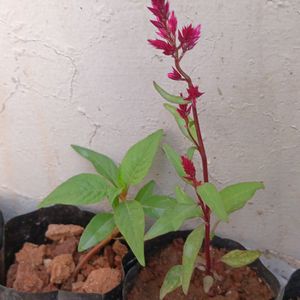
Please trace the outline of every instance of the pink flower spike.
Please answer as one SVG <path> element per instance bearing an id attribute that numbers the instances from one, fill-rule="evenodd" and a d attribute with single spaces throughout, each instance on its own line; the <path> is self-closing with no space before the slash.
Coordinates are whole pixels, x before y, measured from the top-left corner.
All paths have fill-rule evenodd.
<path id="1" fill-rule="evenodd" d="M 150 20 L 150 22 L 156 27 L 160 29 L 165 27 L 164 26 L 161 22 L 154 20 Z"/>
<path id="2" fill-rule="evenodd" d="M 173 72 L 168 73 L 168 78 L 172 80 L 183 80 L 183 79 L 180 73 L 173 67 Z"/>
<path id="3" fill-rule="evenodd" d="M 161 28 L 160 28 L 158 32 L 156 32 L 158 36 L 163 37 L 161 38 L 169 40 L 170 38 L 168 33 L 165 29 Z"/>
<path id="4" fill-rule="evenodd" d="M 199 91 L 199 87 L 197 86 L 191 86 L 191 87 L 187 89 L 188 95 L 189 95 L 187 99 L 190 100 L 194 100 L 198 98 L 204 94 L 203 92 Z"/>
<path id="5" fill-rule="evenodd" d="M 179 108 L 178 107 L 177 111 L 182 119 L 185 120 L 187 120 L 187 116 L 185 111 Z"/>
<path id="6" fill-rule="evenodd" d="M 164 41 L 157 39 L 155 40 L 148 40 L 149 43 L 156 48 L 162 50 L 165 55 L 173 55 L 176 50 L 175 47 L 168 43 Z"/>
<path id="7" fill-rule="evenodd" d="M 169 10 L 170 6 L 168 1 L 167 1 L 164 6 L 164 8 L 166 15 L 169 15 Z"/>
<path id="8" fill-rule="evenodd" d="M 183 51 L 187 51 L 193 49 L 194 47 L 197 43 L 201 35 L 201 25 L 199 25 L 196 27 L 195 28 L 191 25 L 190 25 L 182 28 L 182 30 L 178 32 L 178 38 L 181 43 L 181 44 Z"/>
<path id="9" fill-rule="evenodd" d="M 152 8 L 154 11 L 153 13 L 160 18 L 165 20 L 166 21 L 169 17 L 169 3 L 164 0 L 152 0 Z M 156 12 L 159 11 L 159 14 Z M 152 11 L 151 8 L 150 10 Z"/>
<path id="10" fill-rule="evenodd" d="M 177 30 L 177 19 L 174 12 L 173 10 L 169 18 L 168 22 L 168 26 L 173 35 L 175 35 Z"/>
<path id="11" fill-rule="evenodd" d="M 158 9 L 150 7 L 147 8 L 152 12 L 153 15 L 160 19 L 161 17 L 161 13 Z"/>
<path id="12" fill-rule="evenodd" d="M 192 106 L 187 104 L 180 104 L 178 108 L 177 107 L 177 111 L 183 120 L 188 121 L 188 118 L 191 112 L 191 110 Z"/>
<path id="13" fill-rule="evenodd" d="M 181 156 L 181 159 L 182 165 L 186 174 L 188 178 L 193 179 L 191 180 L 195 179 L 196 175 L 196 170 L 194 165 L 192 161 L 188 158 L 184 156 Z"/>

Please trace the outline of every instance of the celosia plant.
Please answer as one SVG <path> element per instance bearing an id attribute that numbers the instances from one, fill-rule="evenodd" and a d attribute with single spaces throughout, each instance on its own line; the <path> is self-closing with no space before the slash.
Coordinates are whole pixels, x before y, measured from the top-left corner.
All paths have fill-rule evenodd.
<path id="1" fill-rule="evenodd" d="M 130 187 L 140 184 L 148 173 L 152 164 L 163 134 L 163 130 L 158 130 L 134 145 L 128 150 L 120 165 L 116 164 L 112 159 L 107 156 L 85 148 L 77 146 L 72 146 L 75 151 L 92 163 L 98 174 L 80 174 L 73 177 L 60 185 L 41 202 L 40 207 L 47 207 L 55 204 L 74 205 L 86 205 L 95 204 L 107 198 L 113 212 L 100 212 L 90 221 L 81 237 L 78 250 L 83 251 L 90 249 L 82 261 L 81 260 L 76 269 L 74 275 L 75 276 L 84 264 L 103 247 L 120 234 L 124 237 L 140 264 L 145 265 L 144 252 L 144 242 L 145 214 L 157 219 L 173 199 L 163 196 L 153 194 L 154 183 L 152 180 L 147 184 L 134 196 L 129 196 L 129 191 Z"/>
<path id="2" fill-rule="evenodd" d="M 188 25 L 178 30 L 178 23 L 174 11 L 170 11 L 169 2 L 165 0 L 152 0 L 152 5 L 149 9 L 155 17 L 151 22 L 157 29 L 158 38 L 149 40 L 150 44 L 161 51 L 173 60 L 173 67 L 168 76 L 171 80 L 186 83 L 186 90 L 179 95 L 172 95 L 161 88 L 158 84 L 154 83 L 154 87 L 163 98 L 174 105 L 166 103 L 165 107 L 174 117 L 182 133 L 192 143 L 192 147 L 188 149 L 186 154 L 181 156 L 169 145 L 164 145 L 164 151 L 180 177 L 194 189 L 196 202 L 180 188 L 176 186 L 177 205 L 167 210 L 150 229 L 145 236 L 146 240 L 168 232 L 178 230 L 186 220 L 194 218 L 201 220 L 200 224 L 191 233 L 187 238 L 184 247 L 182 265 L 175 266 L 168 272 L 161 290 L 161 300 L 168 293 L 181 286 L 185 294 L 187 294 L 198 254 L 203 245 L 205 255 L 205 266 L 204 289 L 208 292 L 214 281 L 214 268 L 211 255 L 211 239 L 218 224 L 222 221 L 227 222 L 230 214 L 243 207 L 258 189 L 265 188 L 262 182 L 247 182 L 235 184 L 218 191 L 214 184 L 209 183 L 209 173 L 206 153 L 199 121 L 198 108 L 203 93 L 181 65 L 183 58 L 196 46 L 201 34 L 201 26 Z M 259 251 L 236 251 L 228 252 L 221 260 L 232 267 L 240 267 L 251 263 L 259 257 Z M 199 153 L 202 164 L 202 177 L 197 171 L 192 157 L 195 151 Z M 216 218 L 216 222 L 213 227 L 211 219 L 213 213 Z"/>

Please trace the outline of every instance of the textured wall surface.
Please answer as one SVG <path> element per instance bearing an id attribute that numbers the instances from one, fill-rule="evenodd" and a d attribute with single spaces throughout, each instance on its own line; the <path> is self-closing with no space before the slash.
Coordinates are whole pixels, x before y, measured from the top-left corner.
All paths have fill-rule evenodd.
<path id="1" fill-rule="evenodd" d="M 176 92 L 176 86 L 165 78 L 172 62 L 147 45 L 146 39 L 153 36 L 153 29 L 147 20 L 146 1 L 136 0 L 30 0 L 0 0 L 0 206 L 8 217 L 34 209 L 39 201 L 58 184 L 72 175 L 92 171 L 90 165 L 73 152 L 69 145 L 73 143 L 89 147 L 107 154 L 119 162 L 128 147 L 142 137 L 158 128 L 165 128 L 165 140 L 182 152 L 188 143 L 180 135 L 172 119 L 162 107 L 162 101 L 153 90 L 151 82 L 155 79 L 170 90 Z M 256 196 L 246 209 L 234 215 L 230 224 L 224 226 L 221 232 L 228 236 L 247 241 L 261 248 L 275 249 L 300 258 L 300 100 L 300 0 L 212 0 L 208 1 L 174 0 L 172 4 L 182 22 L 202 22 L 203 34 L 200 43 L 184 63 L 185 69 L 190 71 L 206 94 L 201 104 L 201 118 L 210 164 L 211 178 L 219 187 L 238 181 L 263 180 L 267 188 Z M 160 192 L 171 193 L 174 186 L 180 182 L 161 152 L 149 177 L 156 179 Z"/>

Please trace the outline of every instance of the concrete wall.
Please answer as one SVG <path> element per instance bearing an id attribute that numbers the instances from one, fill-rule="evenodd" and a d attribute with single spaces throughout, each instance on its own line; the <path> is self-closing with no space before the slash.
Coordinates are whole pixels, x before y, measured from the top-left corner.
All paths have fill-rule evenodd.
<path id="1" fill-rule="evenodd" d="M 52 1 L 34 0 L 0 0 L 0 204 L 7 218 L 34 209 L 39 201 L 57 185 L 72 175 L 92 171 L 91 166 L 70 149 L 71 142 L 106 153 L 119 162 L 128 147 L 142 137 L 158 128 L 165 128 L 165 140 L 182 151 L 188 145 L 179 133 L 172 119 L 162 107 L 162 101 L 153 90 L 151 83 L 153 78 L 172 91 L 177 91 L 175 85 L 167 80 L 165 75 L 170 69 L 170 60 L 148 46 L 145 39 L 153 37 L 154 30 L 148 22 L 149 15 L 146 9 L 146 0 L 56 0 Z M 201 118 L 210 164 L 211 180 L 221 186 L 238 181 L 263 180 L 268 188 L 259 193 L 246 210 L 234 215 L 230 224 L 224 226 L 220 232 L 240 240 L 246 240 L 260 248 L 272 248 L 299 258 L 300 222 L 300 88 L 300 0 L 212 0 L 208 1 L 174 0 L 172 4 L 182 22 L 203 23 L 203 38 L 184 64 L 206 93 L 201 104 Z M 174 185 L 180 182 L 160 152 L 150 177 L 157 180 L 160 192 L 171 193 Z"/>

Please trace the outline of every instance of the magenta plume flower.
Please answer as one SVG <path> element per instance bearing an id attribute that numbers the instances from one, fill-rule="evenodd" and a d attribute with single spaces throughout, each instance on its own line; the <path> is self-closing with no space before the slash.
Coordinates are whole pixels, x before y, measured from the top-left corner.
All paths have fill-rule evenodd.
<path id="1" fill-rule="evenodd" d="M 148 7 L 149 10 L 156 16 L 159 21 L 165 21 L 168 19 L 169 15 L 169 5 L 168 1 L 162 0 L 152 0 L 152 7 Z"/>
<path id="2" fill-rule="evenodd" d="M 155 40 L 148 40 L 149 43 L 156 48 L 162 50 L 165 55 L 173 55 L 174 51 L 175 53 L 176 48 L 169 43 L 162 40 L 157 39 Z"/>
<path id="3" fill-rule="evenodd" d="M 177 23 L 177 19 L 173 11 L 170 15 L 169 5 L 168 1 L 162 0 L 152 0 L 152 7 L 147 7 L 153 14 L 157 18 L 154 20 L 150 20 L 153 25 L 158 29 L 157 35 L 163 39 L 163 40 L 158 39 L 154 40 L 148 40 L 149 43 L 156 48 L 162 50 L 165 55 L 173 55 L 176 51 L 176 39 Z"/>
<path id="4" fill-rule="evenodd" d="M 185 156 L 181 156 L 181 162 L 185 172 L 187 176 L 185 177 L 187 180 L 191 180 L 194 181 L 196 177 L 196 170 L 194 164 L 190 159 Z"/>
<path id="5" fill-rule="evenodd" d="M 168 77 L 173 80 L 183 80 L 183 79 L 180 73 L 173 67 L 173 71 L 169 73 L 168 72 Z"/>
<path id="6" fill-rule="evenodd" d="M 198 27 L 192 27 L 194 26 L 190 25 L 182 28 L 182 30 L 178 32 L 178 38 L 181 44 L 181 46 L 184 52 L 185 52 L 194 48 L 194 47 L 197 43 L 201 35 L 201 25 L 196 26 Z"/>
<path id="7" fill-rule="evenodd" d="M 182 50 L 182 53 L 180 59 L 183 57 L 184 53 L 194 48 L 198 41 L 200 37 L 201 33 L 201 25 L 194 27 L 192 25 L 184 26 L 181 30 L 177 30 L 178 22 L 176 17 L 174 11 L 170 12 L 169 2 L 165 0 L 152 0 L 152 6 L 148 8 L 152 13 L 155 16 L 155 20 L 150 20 L 153 25 L 157 28 L 157 34 L 162 40 L 158 39 L 154 40 L 148 40 L 149 43 L 156 48 L 163 51 L 164 54 L 172 56 L 175 58 L 179 59 L 179 51 Z M 180 79 L 173 79 L 177 77 L 171 75 L 170 79 L 176 80 Z M 178 39 L 180 43 L 177 47 Z"/>
<path id="8" fill-rule="evenodd" d="M 177 27 L 177 19 L 174 12 L 173 10 L 168 20 L 167 24 L 170 31 L 174 36 L 176 35 Z"/>
<path id="9" fill-rule="evenodd" d="M 204 94 L 204 93 L 200 91 L 198 86 L 190 86 L 187 90 L 188 94 L 188 98 L 186 99 L 191 100 L 195 100 Z"/>
<path id="10" fill-rule="evenodd" d="M 177 107 L 177 112 L 178 112 L 181 118 L 187 121 L 188 121 L 188 118 L 191 112 L 191 110 L 192 106 L 187 104 L 181 104 L 180 104 L 178 109 Z"/>

